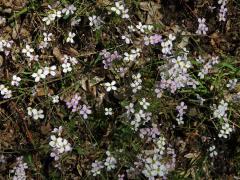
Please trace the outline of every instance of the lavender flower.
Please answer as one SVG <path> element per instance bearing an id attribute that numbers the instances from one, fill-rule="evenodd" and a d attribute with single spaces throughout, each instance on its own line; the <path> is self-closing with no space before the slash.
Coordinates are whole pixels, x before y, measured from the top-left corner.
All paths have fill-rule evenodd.
<path id="1" fill-rule="evenodd" d="M 81 99 L 81 97 L 77 94 L 76 93 L 70 101 L 66 101 L 66 104 L 69 109 L 72 108 L 72 112 L 76 112 L 79 108 L 78 109 L 79 102 Z"/>
<path id="2" fill-rule="evenodd" d="M 79 112 L 80 112 L 80 114 L 84 117 L 82 118 L 87 119 L 89 114 L 93 113 L 92 112 L 89 106 L 87 106 L 84 104 L 81 108 Z"/>
<path id="3" fill-rule="evenodd" d="M 117 51 L 113 51 L 115 52 L 112 54 L 105 49 L 99 54 L 104 57 L 103 58 L 104 69 L 108 69 L 112 67 L 112 65 L 113 61 L 121 59 L 121 57 L 118 53 Z"/>
<path id="4" fill-rule="evenodd" d="M 198 29 L 196 32 L 197 34 L 202 35 L 202 34 L 205 35 L 206 35 L 206 34 L 208 30 L 208 28 L 205 23 L 206 21 L 206 19 L 204 18 L 198 18 L 198 24 L 199 22 Z"/>

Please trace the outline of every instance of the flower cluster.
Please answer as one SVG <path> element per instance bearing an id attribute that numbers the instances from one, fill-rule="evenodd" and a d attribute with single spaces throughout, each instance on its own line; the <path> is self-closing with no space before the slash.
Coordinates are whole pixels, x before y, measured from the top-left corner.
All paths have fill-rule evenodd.
<path id="1" fill-rule="evenodd" d="M 89 16 L 88 18 L 90 22 L 89 23 L 90 26 L 95 28 L 92 30 L 94 31 L 100 28 L 103 23 L 103 22 L 100 17 L 101 16 L 91 15 L 93 16 Z"/>
<path id="2" fill-rule="evenodd" d="M 72 112 L 79 112 L 80 116 L 81 114 L 83 118 L 86 119 L 88 118 L 88 115 L 92 113 L 92 112 L 89 106 L 88 106 L 84 104 L 80 105 L 82 104 L 79 104 L 79 103 L 81 99 L 81 97 L 77 94 L 76 94 L 69 100 L 71 101 L 66 101 L 66 104 L 69 109 L 72 109 Z"/>
<path id="3" fill-rule="evenodd" d="M 205 35 L 206 35 L 206 34 L 208 30 L 208 28 L 206 24 L 205 25 L 206 19 L 204 18 L 198 18 L 198 24 L 199 22 L 198 28 L 196 32 L 197 34 L 202 35 L 202 34 Z"/>
<path id="4" fill-rule="evenodd" d="M 8 99 L 12 97 L 12 91 L 7 88 L 9 87 L 4 86 L 6 85 L 0 84 L 0 93 L 3 97 L 4 99 Z"/>
<path id="5" fill-rule="evenodd" d="M 132 43 L 132 40 L 130 34 L 126 33 L 124 34 L 126 35 L 122 35 L 121 37 L 124 41 L 125 39 L 125 43 L 128 44 Z"/>
<path id="6" fill-rule="evenodd" d="M 142 88 L 142 83 L 141 74 L 139 73 L 135 75 L 134 73 L 132 76 L 133 80 L 134 80 L 130 85 L 132 88 L 132 92 L 135 93 L 139 90 L 143 89 Z"/>
<path id="7" fill-rule="evenodd" d="M 44 39 L 43 37 L 43 41 L 41 41 L 39 45 L 39 49 L 47 48 L 49 44 L 50 41 L 51 43 L 53 34 L 51 33 L 44 32 L 43 35 Z"/>
<path id="8" fill-rule="evenodd" d="M 227 120 L 227 113 L 226 113 L 228 109 L 228 103 L 223 100 L 222 99 L 220 103 L 217 108 L 215 104 L 214 103 L 214 108 L 213 117 L 215 118 Z"/>
<path id="9" fill-rule="evenodd" d="M 104 69 L 108 69 L 112 67 L 113 63 L 113 61 L 121 59 L 121 57 L 118 53 L 117 51 L 113 51 L 115 52 L 112 54 L 105 49 L 101 51 L 100 55 L 104 57 L 103 58 Z"/>
<path id="10" fill-rule="evenodd" d="M 198 74 L 198 77 L 199 75 L 200 79 L 204 79 L 205 75 L 206 75 L 210 72 L 209 71 L 214 67 L 212 66 L 219 63 L 219 58 L 220 57 L 216 56 L 214 57 L 213 57 L 206 63 Z"/>
<path id="11" fill-rule="evenodd" d="M 155 143 L 156 148 L 153 150 L 143 150 L 142 153 L 137 155 L 138 160 L 134 162 L 135 167 L 131 167 L 127 170 L 127 174 L 131 176 L 131 172 L 137 175 L 141 173 L 146 177 L 149 179 L 157 179 L 161 177 L 165 179 L 168 172 L 174 170 L 176 162 L 176 155 L 174 150 L 170 146 L 166 148 L 166 140 L 164 137 L 160 137 L 159 140 L 156 140 Z"/>
<path id="12" fill-rule="evenodd" d="M 51 138 L 50 136 L 51 142 L 50 140 L 49 144 L 52 148 L 52 152 L 51 152 L 50 156 L 54 158 L 55 161 L 58 161 L 62 155 L 62 154 L 72 151 L 72 147 L 70 143 L 65 139 L 61 137 L 62 135 L 63 129 L 61 126 L 58 128 L 53 128 L 55 129 L 51 132 L 57 135 L 51 135 Z"/>
<path id="13" fill-rule="evenodd" d="M 147 142 L 149 142 L 156 139 L 160 134 L 160 132 L 158 128 L 156 127 L 156 123 L 155 125 L 154 123 L 152 128 L 141 128 L 139 134 L 139 136 L 143 139 L 146 135 L 147 139 Z"/>
<path id="14" fill-rule="evenodd" d="M 4 52 L 5 55 L 8 56 L 10 52 L 10 50 L 13 44 L 13 41 L 3 40 L 5 39 L 0 39 L 0 52 Z"/>
<path id="15" fill-rule="evenodd" d="M 165 176 L 168 172 L 167 168 L 165 164 L 161 162 L 162 158 L 162 156 L 158 154 L 154 154 L 152 157 L 148 157 L 145 161 L 144 169 L 143 169 L 142 173 L 149 179 L 155 179 L 156 176 L 161 177 Z"/>
<path id="16" fill-rule="evenodd" d="M 136 29 L 141 33 L 148 34 L 146 33 L 152 32 L 153 28 L 154 28 L 153 25 L 147 24 L 142 24 L 142 22 L 138 22 L 137 26 L 136 24 Z M 130 30 L 134 30 L 133 29 L 130 25 L 129 29 L 130 27 Z"/>
<path id="17" fill-rule="evenodd" d="M 66 104 L 69 109 L 72 108 L 72 112 L 75 112 L 80 109 L 78 107 L 79 103 L 80 99 L 81 101 L 81 97 L 77 94 L 75 94 L 71 99 L 70 101 L 66 101 Z"/>
<path id="18" fill-rule="evenodd" d="M 166 141 L 165 137 L 161 136 L 161 138 L 160 136 L 156 142 L 157 148 L 158 149 L 156 149 L 160 155 L 163 155 L 165 150 Z"/>
<path id="19" fill-rule="evenodd" d="M 61 10 L 55 10 L 53 9 L 51 13 L 48 14 L 48 16 L 43 18 L 42 21 L 43 21 L 47 24 L 45 25 L 49 25 L 57 19 L 55 18 L 61 18 L 62 17 L 62 13 Z"/>
<path id="20" fill-rule="evenodd" d="M 38 110 L 34 108 L 29 107 L 27 108 L 28 114 L 31 118 L 32 116 L 34 120 L 41 119 L 45 118 L 44 117 L 43 110 L 41 109 Z"/>
<path id="21" fill-rule="evenodd" d="M 146 46 L 150 44 L 153 45 L 155 45 L 162 42 L 162 36 L 158 34 L 153 34 L 155 35 L 148 36 L 144 36 L 144 43 Z M 164 45 L 165 47 L 165 44 Z"/>
<path id="22" fill-rule="evenodd" d="M 78 62 L 76 58 L 75 57 L 67 56 L 69 55 L 64 55 L 62 59 L 61 59 L 63 62 L 61 66 L 62 66 L 63 70 L 62 69 L 63 73 L 67 73 L 72 71 L 72 66 L 76 65 L 77 63 L 78 65 Z"/>
<path id="23" fill-rule="evenodd" d="M 141 49 L 137 48 L 136 49 L 132 49 L 130 53 L 125 52 L 124 55 L 123 61 L 124 60 L 126 62 L 132 62 L 136 61 L 137 58 L 141 56 L 140 55 Z"/>
<path id="24" fill-rule="evenodd" d="M 219 0 L 218 3 L 220 5 L 221 5 L 219 13 L 219 21 L 224 21 L 225 23 L 226 19 L 227 13 L 228 10 L 226 6 L 227 4 L 227 0 Z"/>
<path id="25" fill-rule="evenodd" d="M 93 175 L 94 176 L 100 175 L 101 173 L 101 169 L 105 168 L 104 167 L 103 162 L 101 161 L 96 160 L 92 163 L 91 167 L 92 166 L 91 172 Z"/>
<path id="26" fill-rule="evenodd" d="M 170 93 L 175 93 L 176 90 L 179 89 L 189 86 L 191 86 L 195 89 L 198 84 L 198 82 L 192 78 L 188 72 L 187 71 L 191 66 L 191 62 L 188 60 L 187 55 L 187 54 L 182 55 L 184 56 L 179 56 L 176 58 L 171 58 L 167 65 L 161 67 L 159 67 L 164 69 L 162 70 L 165 70 L 160 73 L 161 77 L 161 81 L 157 82 L 155 92 L 156 92 L 158 97 L 161 97 L 163 90 L 168 89 L 172 92 Z"/>
<path id="27" fill-rule="evenodd" d="M 13 75 L 11 83 L 12 86 L 19 86 L 19 82 L 21 81 L 21 78 L 16 75 Z"/>
<path id="28" fill-rule="evenodd" d="M 109 152 L 111 151 L 106 151 L 107 159 L 106 157 L 105 161 L 101 161 L 95 160 L 95 162 L 93 162 L 91 166 L 92 166 L 91 173 L 94 175 L 92 176 L 96 176 L 100 174 L 101 174 L 101 170 L 105 167 L 106 167 L 107 171 L 110 171 L 116 168 L 117 161 L 115 157 Z"/>
<path id="29" fill-rule="evenodd" d="M 184 111 L 188 108 L 187 107 L 184 102 L 181 102 L 180 105 L 177 106 L 176 109 L 178 112 L 178 116 L 177 114 L 176 120 L 178 123 L 178 125 L 184 124 L 183 117 L 183 116 L 186 112 Z"/>
<path id="30" fill-rule="evenodd" d="M 109 151 L 106 151 L 107 158 L 106 159 L 104 163 L 105 167 L 106 165 L 107 171 L 109 171 L 116 168 L 117 161 L 112 155 Z"/>
<path id="31" fill-rule="evenodd" d="M 38 70 L 37 72 L 32 74 L 32 77 L 35 78 L 35 82 L 39 82 L 41 78 L 42 79 L 45 79 L 47 75 L 48 77 L 48 75 L 55 76 L 56 74 L 56 66 L 54 65 L 49 67 L 48 66 L 38 69 Z"/>
<path id="32" fill-rule="evenodd" d="M 111 7 L 111 11 L 115 12 L 117 15 L 121 15 L 122 18 L 127 19 L 129 18 L 128 10 L 129 11 L 127 8 L 126 9 L 123 2 L 121 1 L 117 1 L 116 3 L 115 1 L 115 6 L 113 7 Z"/>
<path id="33" fill-rule="evenodd" d="M 169 34 L 169 35 L 167 40 L 162 42 L 161 44 L 162 48 L 162 53 L 165 55 L 171 55 L 172 54 L 173 42 L 176 38 L 173 34 Z"/>
<path id="34" fill-rule="evenodd" d="M 139 129 L 140 125 L 144 125 L 147 122 L 151 120 L 152 114 L 151 112 L 145 112 L 145 111 L 141 109 L 137 112 L 135 112 L 133 103 L 131 103 L 127 106 L 124 107 L 128 110 L 127 111 L 126 113 L 128 118 L 130 121 L 131 126 L 132 124 L 132 130 L 133 128 L 136 132 Z M 145 100 L 143 97 L 144 102 L 142 101 L 139 102 L 140 106 L 143 106 L 143 103 L 147 103 Z M 144 136 L 144 134 L 140 134 L 140 136 Z M 144 130 L 142 130 L 142 133 L 144 133 Z M 147 104 L 146 108 L 149 105 Z"/>
<path id="35" fill-rule="evenodd" d="M 230 135 L 233 130 L 233 128 L 231 128 L 228 122 L 224 122 L 222 125 L 222 126 L 218 135 L 218 137 L 223 138 L 221 137 L 226 138 L 228 138 L 229 135 L 230 137 Z"/>
<path id="36" fill-rule="evenodd" d="M 23 158 L 23 156 L 19 157 L 18 156 L 16 164 L 10 172 L 12 174 L 14 174 L 13 179 L 14 180 L 26 180 L 27 178 L 25 170 L 29 168 L 28 167 L 27 163 L 24 163 Z"/>

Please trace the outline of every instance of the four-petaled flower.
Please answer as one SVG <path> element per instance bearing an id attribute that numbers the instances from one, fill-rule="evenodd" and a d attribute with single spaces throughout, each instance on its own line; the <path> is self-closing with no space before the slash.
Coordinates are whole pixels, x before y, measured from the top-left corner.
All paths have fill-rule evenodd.
<path id="1" fill-rule="evenodd" d="M 116 81 L 112 81 L 111 83 L 107 82 L 106 84 L 105 82 L 105 86 L 108 88 L 106 89 L 108 92 L 112 90 L 114 91 L 118 89 L 117 88 L 115 85 L 116 85 Z"/>

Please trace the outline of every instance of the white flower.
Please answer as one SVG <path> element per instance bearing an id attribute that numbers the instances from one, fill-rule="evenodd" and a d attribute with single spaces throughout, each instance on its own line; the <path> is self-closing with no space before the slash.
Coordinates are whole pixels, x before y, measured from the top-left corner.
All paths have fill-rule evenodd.
<path id="1" fill-rule="evenodd" d="M 199 22 L 198 29 L 196 32 L 197 34 L 202 35 L 200 34 L 206 35 L 206 34 L 208 30 L 208 28 L 205 23 L 206 21 L 206 19 L 204 18 L 198 18 L 198 24 Z"/>
<path id="2" fill-rule="evenodd" d="M 53 34 L 51 33 L 47 34 L 49 33 L 44 32 L 43 34 L 44 38 L 44 42 L 49 42 L 53 40 L 51 38 Z"/>
<path id="3" fill-rule="evenodd" d="M 129 44 L 133 41 L 130 39 L 130 35 L 128 34 L 124 35 L 121 37 L 124 41 L 125 39 L 125 43 L 128 44 Z"/>
<path id="4" fill-rule="evenodd" d="M 19 82 L 21 81 L 21 78 L 15 75 L 13 75 L 11 83 L 12 86 L 19 86 Z"/>
<path id="5" fill-rule="evenodd" d="M 9 88 L 4 85 L 0 84 L 0 93 L 1 91 L 0 95 L 2 95 L 4 99 L 8 99 L 12 97 L 12 91 L 8 89 Z"/>
<path id="6" fill-rule="evenodd" d="M 34 117 L 32 118 L 36 120 L 40 118 L 41 119 L 45 118 L 44 117 L 43 110 L 42 109 L 38 110 L 34 108 L 29 107 L 27 108 L 28 112 L 28 115 L 32 117 Z"/>
<path id="7" fill-rule="evenodd" d="M 45 76 L 43 69 L 39 69 L 36 74 L 35 72 L 34 74 L 33 72 L 32 77 L 35 78 L 35 82 L 39 82 L 41 78 L 44 79 L 46 78 L 46 74 Z"/>
<path id="8" fill-rule="evenodd" d="M 71 26 L 75 26 L 79 25 L 79 24 L 81 20 L 81 18 L 75 19 L 77 18 L 72 18 L 71 21 Z"/>
<path id="9" fill-rule="evenodd" d="M 129 17 L 128 11 L 130 11 L 128 9 L 124 9 L 123 11 L 122 9 L 122 18 L 124 19 L 128 19 Z"/>
<path id="10" fill-rule="evenodd" d="M 74 57 L 69 57 L 69 61 L 70 61 L 72 65 L 74 65 L 78 64 L 78 62 L 76 58 Z"/>
<path id="11" fill-rule="evenodd" d="M 119 1 L 120 2 L 115 2 L 115 7 L 111 7 L 111 10 L 115 12 L 116 14 L 120 15 L 122 10 L 124 9 L 124 8 L 123 4 Z"/>
<path id="12" fill-rule="evenodd" d="M 111 155 L 109 151 L 106 152 L 106 153 L 108 157 L 106 159 L 104 164 L 107 168 L 107 171 L 109 171 L 116 168 L 117 160 Z"/>
<path id="13" fill-rule="evenodd" d="M 74 42 L 73 38 L 77 35 L 75 33 L 69 32 L 68 36 L 66 40 L 66 42 L 74 43 Z"/>
<path id="14" fill-rule="evenodd" d="M 177 37 L 172 34 L 168 34 L 170 35 L 168 37 L 170 41 L 174 41 L 176 38 Z"/>
<path id="15" fill-rule="evenodd" d="M 71 64 L 67 62 L 65 62 L 62 64 L 63 72 L 64 73 L 71 72 L 72 70 Z"/>
<path id="16" fill-rule="evenodd" d="M 57 141 L 57 139 L 55 135 L 52 135 L 50 136 L 51 140 L 49 143 L 50 146 L 52 147 L 56 147 Z"/>
<path id="17" fill-rule="evenodd" d="M 113 115 L 112 108 L 105 108 L 105 115 L 108 115 L 106 116 L 110 115 L 111 117 L 112 113 Z"/>
<path id="18" fill-rule="evenodd" d="M 134 26 L 133 25 L 129 25 L 131 26 L 128 26 L 128 30 L 131 32 L 135 32 L 136 30 Z"/>
<path id="19" fill-rule="evenodd" d="M 56 74 L 56 66 L 54 65 L 50 67 L 49 72 L 50 75 L 55 76 Z"/>
<path id="20" fill-rule="evenodd" d="M 106 84 L 105 82 L 105 86 L 108 88 L 106 89 L 108 92 L 112 90 L 114 91 L 118 89 L 117 88 L 115 85 L 116 85 L 116 81 L 112 81 L 111 83 L 107 82 Z"/>
<path id="21" fill-rule="evenodd" d="M 127 62 L 133 61 L 132 62 L 136 60 L 138 56 L 139 58 L 140 56 L 141 49 L 137 48 L 138 49 L 131 49 L 131 52 L 129 53 L 126 52 L 125 51 L 123 60 Z"/>
<path id="22" fill-rule="evenodd" d="M 139 31 L 140 29 L 140 32 L 144 33 L 145 32 L 143 24 L 140 22 L 139 21 L 137 26 L 136 24 L 136 27 Z"/>
<path id="23" fill-rule="evenodd" d="M 233 90 L 235 87 L 237 83 L 237 79 L 230 79 L 227 85 L 226 86 L 231 90 Z"/>
<path id="24" fill-rule="evenodd" d="M 32 48 L 28 45 L 26 45 L 26 46 L 23 50 L 22 48 L 22 53 L 26 54 L 26 56 L 31 57 L 33 52 L 34 52 L 34 49 Z"/>
<path id="25" fill-rule="evenodd" d="M 7 24 L 6 23 L 6 18 L 5 18 L 1 16 L 0 17 L 0 26 L 3 25 Z"/>
<path id="26" fill-rule="evenodd" d="M 139 73 L 136 75 L 132 75 L 133 80 L 134 79 L 133 83 L 130 84 L 130 85 L 132 88 L 132 92 L 135 93 L 139 90 L 143 89 L 142 88 L 142 87 L 141 83 L 142 85 L 141 74 Z"/>
<path id="27" fill-rule="evenodd" d="M 180 116 L 176 118 L 176 120 L 179 126 L 180 125 L 184 124 L 183 118 L 184 117 Z"/>
<path id="28" fill-rule="evenodd" d="M 217 108 L 216 107 L 213 114 L 214 118 L 217 118 L 221 119 L 222 118 L 226 119 L 227 115 L 226 111 L 228 110 L 228 103 L 223 100 L 221 100 L 221 101 Z M 216 106 L 215 104 L 214 106 Z"/>
<path id="29" fill-rule="evenodd" d="M 54 128 L 52 132 L 53 133 L 57 133 L 59 137 L 60 135 L 61 137 L 61 135 L 63 131 L 63 127 L 61 126 L 58 127 L 60 128 Z"/>
<path id="30" fill-rule="evenodd" d="M 111 7 L 111 11 L 115 12 L 117 15 L 121 15 L 123 17 L 121 18 L 128 19 L 129 17 L 128 12 L 129 10 L 125 8 L 122 1 L 117 1 L 119 2 L 115 2 L 115 7 Z"/>
<path id="31" fill-rule="evenodd" d="M 162 49 L 162 53 L 166 55 L 168 55 L 169 53 L 169 55 L 173 53 L 171 52 L 173 47 L 173 43 L 172 43 L 176 38 L 173 34 L 169 34 L 168 39 L 167 41 L 161 43 Z"/>
<path id="32" fill-rule="evenodd" d="M 53 22 L 57 16 L 58 17 L 61 18 L 62 16 L 62 12 L 61 11 L 57 11 L 55 9 L 53 14 L 50 14 L 50 18 L 51 18 Z"/>
<path id="33" fill-rule="evenodd" d="M 98 29 L 102 26 L 101 25 L 103 22 L 99 16 L 93 15 L 94 16 L 89 16 L 88 18 L 90 22 L 89 23 L 89 24 L 92 28 L 94 25 L 95 29 L 94 30 Z"/>
<path id="34" fill-rule="evenodd" d="M 30 61 L 38 61 L 39 59 L 39 55 L 31 55 L 29 58 Z"/>
<path id="35" fill-rule="evenodd" d="M 100 174 L 101 173 L 101 169 L 103 169 L 104 168 L 103 163 L 102 161 L 95 160 L 95 162 L 93 162 L 91 166 L 92 166 L 91 172 L 93 173 L 93 176 L 96 176 Z"/>
<path id="36" fill-rule="evenodd" d="M 151 103 L 147 102 L 145 98 L 141 98 L 143 99 L 139 102 L 141 106 L 143 106 L 144 109 L 147 109 L 150 104 Z"/>
<path id="37" fill-rule="evenodd" d="M 226 122 L 224 123 L 223 124 L 219 134 L 217 135 L 221 138 L 222 136 L 224 138 L 228 138 L 228 137 L 233 130 L 230 126 L 229 123 Z"/>
<path id="38" fill-rule="evenodd" d="M 50 24 L 52 20 L 53 19 L 49 16 L 45 17 L 41 20 L 43 21 L 47 24 L 45 25 L 50 25 Z"/>
<path id="39" fill-rule="evenodd" d="M 156 143 L 158 148 L 157 151 L 158 152 L 162 155 L 163 154 L 164 154 L 165 147 L 166 143 L 166 141 L 165 137 L 161 136 L 163 137 L 159 137 L 158 141 Z"/>
<path id="40" fill-rule="evenodd" d="M 55 103 L 59 103 L 59 96 L 57 95 L 53 96 L 52 97 L 52 102 Z"/>
<path id="41" fill-rule="evenodd" d="M 227 0 L 219 0 L 218 3 L 219 4 L 221 5 L 219 12 L 219 21 L 226 21 L 227 17 L 226 19 L 227 12 L 228 10 L 226 4 L 227 6 Z"/>
<path id="42" fill-rule="evenodd" d="M 130 105 L 125 106 L 125 109 L 127 109 L 127 114 L 134 113 L 135 112 L 134 108 L 134 104 L 132 103 L 128 104 Z"/>
<path id="43" fill-rule="evenodd" d="M 75 10 L 76 12 L 76 8 L 73 4 L 71 5 L 70 5 L 62 10 L 62 13 L 65 13 L 65 15 L 69 15 L 74 14 Z"/>
<path id="44" fill-rule="evenodd" d="M 55 160 L 58 160 L 59 159 L 61 154 L 67 152 L 71 151 L 72 149 L 71 144 L 65 139 L 61 137 L 56 137 L 55 135 L 51 135 L 50 139 L 52 140 L 49 143 L 49 144 L 52 148 L 52 153 L 50 155 L 52 158 L 53 156 Z"/>
<path id="45" fill-rule="evenodd" d="M 216 148 L 213 144 L 209 149 L 210 155 L 209 153 L 210 157 L 212 157 L 219 155 L 218 154 L 216 150 Z"/>
<path id="46" fill-rule="evenodd" d="M 139 21 L 137 25 L 136 26 L 136 28 L 142 33 L 148 33 L 148 31 L 152 31 L 153 30 L 153 26 L 151 25 L 144 25 L 140 22 Z"/>

